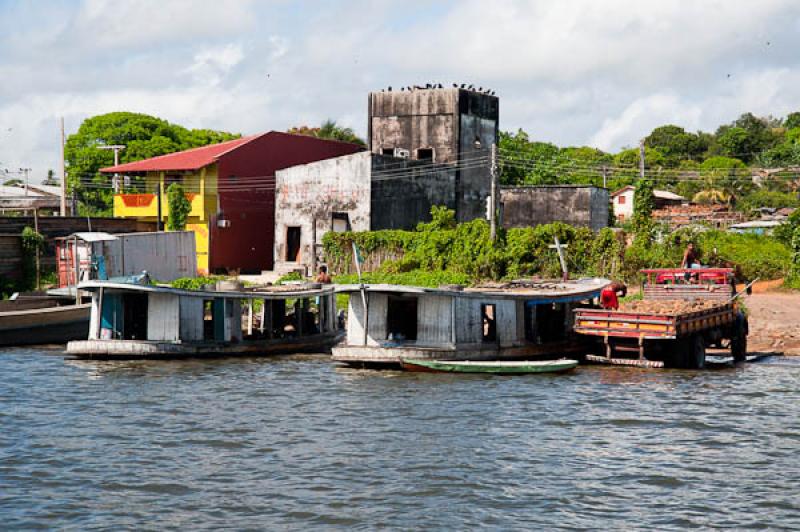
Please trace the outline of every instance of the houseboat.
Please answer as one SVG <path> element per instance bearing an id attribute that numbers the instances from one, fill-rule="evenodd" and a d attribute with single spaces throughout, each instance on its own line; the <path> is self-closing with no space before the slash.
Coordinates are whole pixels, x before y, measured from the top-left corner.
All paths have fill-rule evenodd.
<path id="1" fill-rule="evenodd" d="M 471 288 L 451 287 L 429 288 L 377 284 L 337 286 L 337 291 L 349 294 L 349 300 L 346 341 L 333 349 L 333 360 L 358 367 L 401 367 L 404 360 L 520 360 L 553 358 L 586 354 L 586 341 L 573 332 L 573 308 L 589 306 L 610 281 L 598 278 L 570 281 L 521 281 Z"/>
<path id="2" fill-rule="evenodd" d="M 263 355 L 300 352 L 319 352 L 330 348 L 343 335 L 338 330 L 333 286 L 313 285 L 271 286 L 262 288 L 225 290 L 221 289 L 185 290 L 162 286 L 105 281 L 87 281 L 78 287 L 92 294 L 88 339 L 67 344 L 67 353 L 80 358 L 112 359 L 165 358 L 240 355 Z"/>

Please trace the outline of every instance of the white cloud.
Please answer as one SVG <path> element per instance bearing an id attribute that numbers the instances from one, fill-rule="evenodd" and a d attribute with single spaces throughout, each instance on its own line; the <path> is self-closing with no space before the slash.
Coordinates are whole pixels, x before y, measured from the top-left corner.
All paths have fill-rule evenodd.
<path id="1" fill-rule="evenodd" d="M 633 144 L 659 124 L 674 123 L 689 129 L 711 130 L 745 112 L 780 115 L 800 109 L 800 32 L 800 4 L 792 0 L 713 0 L 692 3 L 678 0 L 566 0 L 562 2 L 502 0 L 490 3 L 472 0 L 431 3 L 421 0 L 357 0 L 335 3 L 238 0 L 87 0 L 80 4 L 0 3 L 0 162 L 6 165 L 35 167 L 38 176 L 58 164 L 57 117 L 66 116 L 69 133 L 86 117 L 115 110 L 146 112 L 189 127 L 207 127 L 247 133 L 318 123 L 329 117 L 366 134 L 366 92 L 384 87 L 431 82 L 468 82 L 495 89 L 500 97 L 502 129 L 525 128 L 535 138 L 563 145 L 591 144 L 610 150 Z"/>

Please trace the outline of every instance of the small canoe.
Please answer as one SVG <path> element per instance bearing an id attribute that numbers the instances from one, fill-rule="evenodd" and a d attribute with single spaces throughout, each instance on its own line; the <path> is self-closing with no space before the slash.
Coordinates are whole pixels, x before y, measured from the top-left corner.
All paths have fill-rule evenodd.
<path id="1" fill-rule="evenodd" d="M 565 372 L 573 369 L 578 365 L 578 361 L 567 359 L 540 361 L 462 361 L 403 359 L 401 363 L 403 368 L 410 371 L 425 372 L 485 373 L 492 374 L 520 374 Z"/>

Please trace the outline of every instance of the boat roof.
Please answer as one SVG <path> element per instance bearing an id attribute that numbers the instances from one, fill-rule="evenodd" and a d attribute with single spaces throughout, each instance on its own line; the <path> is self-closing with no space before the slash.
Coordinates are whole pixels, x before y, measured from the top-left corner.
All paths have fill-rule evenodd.
<path id="1" fill-rule="evenodd" d="M 322 295 L 329 295 L 335 292 L 333 285 L 278 285 L 259 287 L 254 287 L 248 290 L 237 291 L 217 290 L 191 290 L 155 285 L 140 285 L 128 283 L 109 281 L 91 280 L 80 283 L 78 288 L 82 290 L 95 291 L 101 288 L 114 291 L 121 291 L 155 293 L 160 293 L 178 296 L 187 296 L 207 299 L 220 298 L 243 299 L 285 299 L 301 297 L 306 298 Z"/>
<path id="2" fill-rule="evenodd" d="M 460 289 L 450 288 L 446 286 L 435 288 L 400 285 L 378 284 L 364 284 L 363 289 L 369 292 L 376 292 L 413 295 L 428 295 L 473 298 L 490 297 L 500 299 L 532 300 L 544 302 L 549 301 L 569 301 L 586 299 L 597 296 L 602 289 L 611 283 L 609 279 L 599 278 L 589 278 L 567 281 L 552 281 L 522 280 L 503 283 L 493 283 Z M 363 285 L 351 284 L 349 285 L 336 285 L 336 292 L 349 293 L 359 292 Z"/>

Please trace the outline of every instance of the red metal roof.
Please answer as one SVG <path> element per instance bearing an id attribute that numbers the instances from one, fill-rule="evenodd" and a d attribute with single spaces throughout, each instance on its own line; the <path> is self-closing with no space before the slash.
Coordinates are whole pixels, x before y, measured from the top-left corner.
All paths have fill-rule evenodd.
<path id="1" fill-rule="evenodd" d="M 216 162 L 220 156 L 244 145 L 263 135 L 261 134 L 241 138 L 216 144 L 191 149 L 115 166 L 99 169 L 105 173 L 142 172 L 151 171 L 196 170 Z"/>

